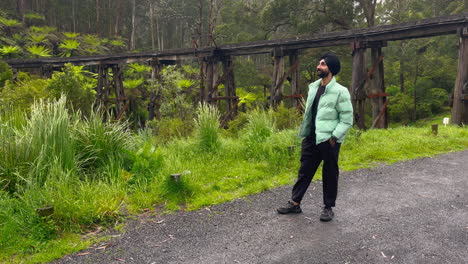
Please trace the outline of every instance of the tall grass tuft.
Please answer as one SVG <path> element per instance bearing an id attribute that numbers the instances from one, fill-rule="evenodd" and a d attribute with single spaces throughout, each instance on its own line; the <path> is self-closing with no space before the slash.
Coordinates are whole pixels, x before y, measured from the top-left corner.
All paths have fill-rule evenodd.
<path id="1" fill-rule="evenodd" d="M 19 169 L 16 174 L 19 178 L 18 183 L 22 186 L 42 186 L 46 181 L 50 171 L 51 164 L 58 164 L 64 171 L 76 171 L 76 165 L 75 155 L 76 147 L 76 143 L 73 136 L 71 128 L 73 123 L 77 122 L 79 118 L 79 114 L 69 113 L 66 107 L 66 99 L 63 95 L 60 99 L 55 102 L 39 101 L 33 104 L 30 117 L 26 119 L 26 124 L 19 129 L 15 129 L 16 151 L 17 164 Z"/>
<path id="2" fill-rule="evenodd" d="M 197 109 L 197 116 L 195 120 L 196 137 L 198 140 L 200 149 L 204 151 L 210 152 L 215 151 L 219 148 L 220 144 L 220 114 L 217 108 L 213 106 L 206 104 L 200 103 Z"/>
<path id="3" fill-rule="evenodd" d="M 124 122 L 116 122 L 104 121 L 103 112 L 98 109 L 97 111 L 93 111 L 88 119 L 86 119 L 75 126 L 77 128 L 74 130 L 77 139 L 78 157 L 80 168 L 86 172 L 99 172 L 103 169 L 112 171 L 113 164 L 120 166 L 125 158 L 126 149 L 132 144 L 132 138 L 128 130 L 128 124 Z M 99 173 L 95 173 L 94 175 L 100 175 Z M 105 175 L 113 174 L 115 173 L 108 173 Z"/>
<path id="4" fill-rule="evenodd" d="M 265 152 L 263 148 L 263 144 L 275 131 L 275 122 L 271 112 L 260 109 L 254 109 L 248 113 L 248 123 L 245 129 L 244 137 L 246 149 L 246 153 L 253 158 L 259 158 L 264 156 Z"/>

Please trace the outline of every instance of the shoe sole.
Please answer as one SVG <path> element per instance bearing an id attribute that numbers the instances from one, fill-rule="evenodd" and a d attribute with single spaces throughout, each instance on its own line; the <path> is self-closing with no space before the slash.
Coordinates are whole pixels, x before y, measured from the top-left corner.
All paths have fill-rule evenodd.
<path id="1" fill-rule="evenodd" d="M 296 211 L 280 212 L 282 211 L 278 210 L 276 211 L 280 214 L 295 214 L 302 213 L 302 210 Z"/>

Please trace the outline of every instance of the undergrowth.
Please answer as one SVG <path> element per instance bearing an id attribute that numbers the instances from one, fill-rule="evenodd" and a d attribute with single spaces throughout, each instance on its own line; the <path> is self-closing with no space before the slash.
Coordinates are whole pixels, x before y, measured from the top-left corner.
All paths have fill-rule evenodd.
<path id="1" fill-rule="evenodd" d="M 112 227 L 118 222 L 122 222 L 126 216 L 139 214 L 143 211 L 174 210 L 183 209 L 192 210 L 230 200 L 294 182 L 299 165 L 300 141 L 297 137 L 297 121 L 288 127 L 283 115 L 257 109 L 242 115 L 242 125 L 236 124 L 226 133 L 219 129 L 219 111 L 212 106 L 200 105 L 193 123 L 185 125 L 194 127 L 192 136 L 177 136 L 170 140 L 159 140 L 152 129 L 131 133 L 125 123 L 104 122 L 100 111 L 93 112 L 86 120 L 76 112 L 66 110 L 66 99 L 62 98 L 56 102 L 37 102 L 29 115 L 12 112 L 0 117 L 0 262 L 13 263 L 31 263 L 46 262 L 87 247 L 92 242 L 81 235 L 100 227 Z M 351 129 L 342 147 L 340 157 L 340 169 L 346 171 L 368 167 L 468 148 L 468 128 L 455 126 L 439 127 L 438 135 L 433 135 L 429 124 L 418 127 L 401 127 L 384 130 L 362 131 Z M 38 208 L 53 207 L 53 213 L 44 216 L 38 215 Z M 282 119 L 282 129 L 277 128 L 278 116 Z M 174 180 L 171 174 L 180 174 L 180 180 Z M 319 171 L 315 179 L 321 179 Z"/>

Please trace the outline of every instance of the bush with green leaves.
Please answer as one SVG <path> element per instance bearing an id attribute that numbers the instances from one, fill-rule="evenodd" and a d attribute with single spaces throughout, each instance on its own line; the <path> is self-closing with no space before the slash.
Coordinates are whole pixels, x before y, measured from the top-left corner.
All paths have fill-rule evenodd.
<path id="1" fill-rule="evenodd" d="M 12 81 L 13 77 L 13 72 L 11 68 L 6 62 L 2 61 L 0 61 L 0 92 L 2 91 L 2 87 L 4 86 L 7 81 Z"/>
<path id="2" fill-rule="evenodd" d="M 155 119 L 147 122 L 146 125 L 151 130 L 153 134 L 157 139 L 158 143 L 168 142 L 174 139 L 179 138 L 187 137 L 192 134 L 193 130 L 193 125 L 192 127 L 193 120 L 184 120 L 177 117 L 173 118 L 164 117 L 159 120 Z"/>
<path id="3" fill-rule="evenodd" d="M 75 66 L 71 64 L 66 64 L 62 72 L 55 72 L 49 81 L 48 88 L 54 98 L 60 98 L 62 94 L 66 95 L 69 108 L 79 110 L 86 115 L 89 115 L 91 107 L 95 100 L 95 88 L 98 82 L 92 77 L 92 73 L 85 71 L 83 66 Z"/>
<path id="4" fill-rule="evenodd" d="M 273 111 L 273 117 L 275 121 L 276 127 L 277 129 L 281 130 L 295 128 L 299 125 L 302 120 L 302 116 L 298 109 L 294 108 L 289 108 L 285 106 L 284 102 L 281 102 L 279 106 Z"/>
<path id="5" fill-rule="evenodd" d="M 7 82 L 3 88 L 4 89 L 0 88 L 0 101 L 4 101 L 0 106 L 0 111 L 5 111 L 4 107 L 13 106 L 19 110 L 24 110 L 28 111 L 35 100 L 45 99 L 49 97 L 50 93 L 47 88 L 48 84 L 48 81 L 35 76 L 31 76 L 25 73 L 19 73 L 17 79 L 15 83 L 11 82 Z"/>

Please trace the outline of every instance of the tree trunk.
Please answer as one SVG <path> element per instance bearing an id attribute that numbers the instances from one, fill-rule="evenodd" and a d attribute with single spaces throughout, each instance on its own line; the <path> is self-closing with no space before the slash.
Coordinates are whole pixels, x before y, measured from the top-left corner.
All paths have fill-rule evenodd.
<path id="1" fill-rule="evenodd" d="M 72 0 L 72 20 L 73 28 L 73 32 L 76 33 L 76 23 L 75 8 L 75 0 Z"/>
<path id="2" fill-rule="evenodd" d="M 199 27 L 198 31 L 199 35 L 199 40 L 198 47 L 203 47 L 203 36 L 202 38 L 203 32 L 203 0 L 200 0 L 199 3 Z"/>
<path id="3" fill-rule="evenodd" d="M 130 39 L 130 50 L 134 50 L 135 48 L 135 24 L 136 0 L 132 0 L 132 27 Z"/>
<path id="4" fill-rule="evenodd" d="M 399 66 L 399 74 L 400 88 L 400 92 L 403 93 L 405 91 L 404 80 L 404 42 L 402 41 L 400 41 L 400 49 Z"/>
<path id="5" fill-rule="evenodd" d="M 96 0 L 96 20 L 95 31 L 98 36 L 100 34 L 99 30 L 100 26 L 100 7 L 99 0 Z"/>
<path id="6" fill-rule="evenodd" d="M 458 71 L 453 95 L 454 100 L 452 109 L 451 114 L 451 123 L 459 125 L 468 124 L 468 27 L 464 27 L 466 28 L 461 29 L 459 51 Z"/>
<path id="7" fill-rule="evenodd" d="M 114 29 L 114 36 L 116 37 L 118 36 L 119 28 L 119 24 L 121 12 L 122 4 L 122 0 L 117 0 L 116 8 L 115 12 Z"/>
<path id="8" fill-rule="evenodd" d="M 414 80 L 413 89 L 414 89 L 413 94 L 413 112 L 412 121 L 415 121 L 417 117 L 416 112 L 417 114 L 417 87 L 416 87 L 419 71 L 419 65 L 418 56 L 417 56 L 415 61 L 416 63 L 416 68 L 414 76 Z"/>
<path id="9" fill-rule="evenodd" d="M 17 14 L 22 18 L 22 22 L 25 23 L 25 0 L 16 0 L 16 6 Z"/>
<path id="10" fill-rule="evenodd" d="M 154 20 L 153 5 L 151 0 L 149 2 L 150 20 L 150 27 L 151 45 L 153 51 L 155 48 L 155 44 L 154 27 Z"/>

